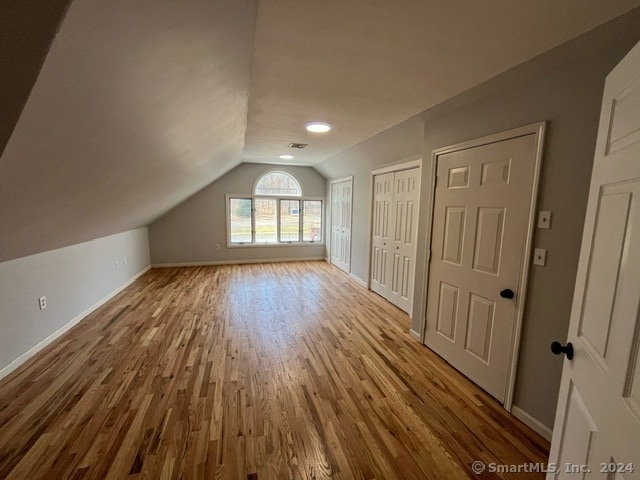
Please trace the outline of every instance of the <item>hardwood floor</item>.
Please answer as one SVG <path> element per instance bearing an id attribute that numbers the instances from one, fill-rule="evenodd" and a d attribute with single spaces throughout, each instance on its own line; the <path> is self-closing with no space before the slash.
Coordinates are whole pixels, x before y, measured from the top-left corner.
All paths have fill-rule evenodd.
<path id="1" fill-rule="evenodd" d="M 0 383 L 0 479 L 187 479 L 391 479 L 542 478 L 543 474 L 471 472 L 472 461 L 513 465 L 547 461 L 548 443 L 503 410 L 501 406 L 426 348 L 408 336 L 409 318 L 397 309 L 324 262 L 158 269 L 152 270 Z"/>

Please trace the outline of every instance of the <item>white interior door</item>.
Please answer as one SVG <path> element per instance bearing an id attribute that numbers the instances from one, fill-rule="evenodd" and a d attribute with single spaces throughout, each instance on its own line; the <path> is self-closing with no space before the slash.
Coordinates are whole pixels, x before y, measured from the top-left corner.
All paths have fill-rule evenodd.
<path id="1" fill-rule="evenodd" d="M 331 183 L 331 234 L 330 249 L 331 263 L 339 267 L 340 251 L 340 243 L 341 235 L 340 226 L 342 221 L 341 218 L 341 202 L 340 191 L 338 187 L 338 183 Z"/>
<path id="2" fill-rule="evenodd" d="M 427 301 L 427 325 L 424 343 L 500 401 L 504 401 L 513 347 L 517 305 L 523 300 L 518 293 L 528 237 L 533 187 L 536 169 L 537 135 L 531 134 L 518 137 L 437 155 L 437 182 L 434 201 L 431 255 Z"/>
<path id="3" fill-rule="evenodd" d="M 373 223 L 371 270 L 371 289 L 410 314 L 412 305 L 415 273 L 415 262 L 417 233 L 416 229 L 420 188 L 420 168 L 413 168 L 374 176 Z"/>
<path id="4" fill-rule="evenodd" d="M 638 44 L 607 78 L 597 143 L 568 338 L 575 352 L 573 360 L 565 358 L 551 449 L 550 462 L 557 464 L 559 472 L 548 474 L 547 478 L 577 478 L 640 479 L 640 151 L 640 44 Z M 567 471 L 567 464 L 576 465 L 568 470 L 588 469 L 592 472 L 586 476 L 584 470 L 577 474 Z"/>
<path id="5" fill-rule="evenodd" d="M 331 183 L 331 262 L 339 268 L 348 273 L 350 272 L 351 234 L 352 212 L 352 191 L 353 179 Z"/>
<path id="6" fill-rule="evenodd" d="M 390 275 L 387 287 L 386 298 L 400 308 L 409 313 L 411 312 L 415 271 L 415 252 L 417 236 L 416 228 L 420 186 L 420 169 L 415 168 L 394 173 L 393 185 L 392 216 L 393 221 L 390 239 L 391 251 L 387 258 L 389 264 L 386 268 Z"/>
<path id="7" fill-rule="evenodd" d="M 389 251 L 391 247 L 390 229 L 393 224 L 392 214 L 393 186 L 394 172 L 374 176 L 373 220 L 372 237 L 371 278 L 370 289 L 386 298 L 389 275 L 388 268 Z"/>

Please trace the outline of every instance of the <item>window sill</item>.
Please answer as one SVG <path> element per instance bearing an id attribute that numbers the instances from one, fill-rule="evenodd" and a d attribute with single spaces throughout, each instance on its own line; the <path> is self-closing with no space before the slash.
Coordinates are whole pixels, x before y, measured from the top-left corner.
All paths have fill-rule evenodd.
<path id="1" fill-rule="evenodd" d="M 319 241 L 317 242 L 296 242 L 286 243 L 268 244 L 250 243 L 240 244 L 234 243 L 235 244 L 227 243 L 227 248 L 261 248 L 284 247 L 304 247 L 321 246 L 325 246 L 324 242 Z"/>

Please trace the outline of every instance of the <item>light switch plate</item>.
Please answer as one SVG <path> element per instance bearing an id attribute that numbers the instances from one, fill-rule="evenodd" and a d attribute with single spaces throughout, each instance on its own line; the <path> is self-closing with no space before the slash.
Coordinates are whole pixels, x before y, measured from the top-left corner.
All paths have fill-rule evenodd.
<path id="1" fill-rule="evenodd" d="M 537 248 L 534 251 L 533 265 L 543 266 L 546 266 L 546 260 L 547 250 L 542 248 Z"/>
<path id="2" fill-rule="evenodd" d="M 552 212 L 550 211 L 540 211 L 539 214 L 537 227 L 540 229 L 550 229 L 551 227 L 551 220 Z"/>

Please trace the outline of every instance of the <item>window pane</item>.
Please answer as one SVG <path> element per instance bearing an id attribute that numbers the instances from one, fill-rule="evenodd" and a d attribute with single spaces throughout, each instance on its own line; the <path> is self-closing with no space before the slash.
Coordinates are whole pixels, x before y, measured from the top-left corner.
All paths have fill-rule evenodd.
<path id="1" fill-rule="evenodd" d="M 280 242 L 299 242 L 300 238 L 299 228 L 300 224 L 300 210 L 299 212 L 300 204 L 299 200 L 280 200 Z"/>
<path id="2" fill-rule="evenodd" d="M 301 187 L 295 178 L 286 172 L 270 172 L 262 177 L 257 183 L 255 189 L 255 194 L 258 195 L 300 196 L 302 196 Z"/>
<path id="3" fill-rule="evenodd" d="M 303 215 L 304 213 L 303 222 L 303 241 L 317 242 L 322 240 L 322 201 L 315 201 L 305 200 L 303 203 Z"/>
<path id="4" fill-rule="evenodd" d="M 256 232 L 255 243 L 272 244 L 277 243 L 277 222 L 276 218 L 277 212 L 277 203 L 276 199 L 255 199 L 255 218 Z"/>
<path id="5" fill-rule="evenodd" d="M 235 198 L 230 198 L 230 243 L 251 243 L 252 239 L 251 234 L 251 199 Z"/>

